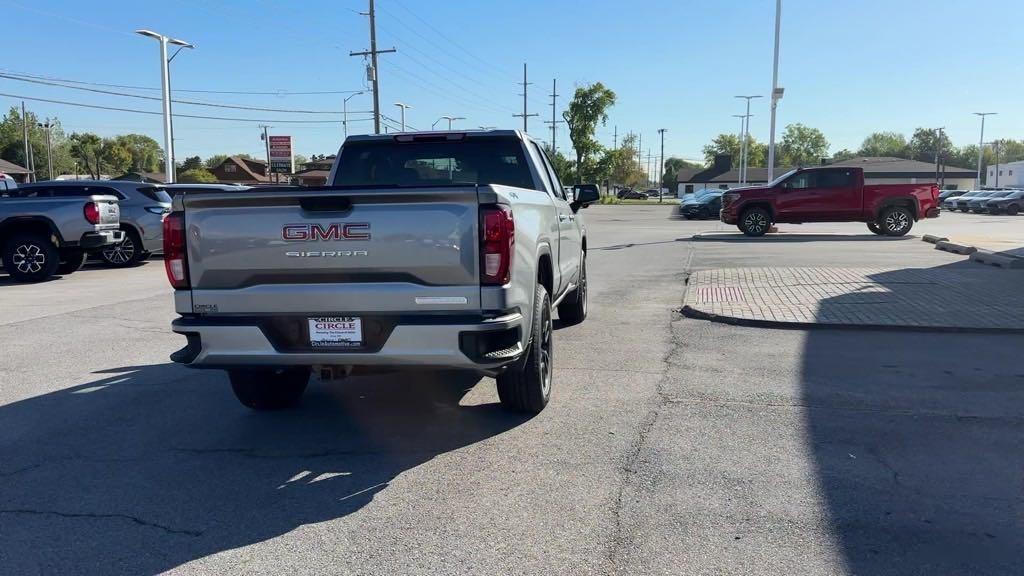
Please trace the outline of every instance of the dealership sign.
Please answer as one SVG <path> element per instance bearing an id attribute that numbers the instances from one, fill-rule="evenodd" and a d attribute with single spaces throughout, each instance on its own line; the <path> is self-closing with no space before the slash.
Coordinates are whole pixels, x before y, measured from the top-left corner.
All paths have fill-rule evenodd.
<path id="1" fill-rule="evenodd" d="M 291 136 L 269 136 L 269 156 L 271 173 L 277 173 L 290 174 L 294 172 L 292 145 Z"/>

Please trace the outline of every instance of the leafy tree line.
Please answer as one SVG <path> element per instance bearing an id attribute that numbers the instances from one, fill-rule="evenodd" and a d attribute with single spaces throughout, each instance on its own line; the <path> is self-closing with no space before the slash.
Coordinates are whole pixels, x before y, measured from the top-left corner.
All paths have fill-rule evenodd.
<path id="1" fill-rule="evenodd" d="M 125 134 L 105 138 L 88 132 L 66 134 L 58 118 L 39 119 L 32 111 L 27 111 L 30 147 L 35 167 L 34 180 L 46 180 L 49 176 L 45 129 L 37 125 L 42 122 L 50 123 L 50 149 L 55 177 L 62 174 L 79 174 L 85 177 L 96 178 L 103 174 L 117 176 L 130 171 L 145 172 L 162 172 L 164 168 L 163 150 L 160 144 L 151 137 L 139 134 Z M 0 158 L 28 168 L 29 162 L 25 155 L 23 132 L 23 121 L 20 108 L 13 106 L 0 122 Z M 178 180 L 182 182 L 216 182 L 216 177 L 209 171 L 229 157 L 224 154 L 216 154 L 204 160 L 198 156 L 188 157 L 177 164 Z M 308 159 L 297 154 L 295 161 L 297 171 Z M 248 153 L 235 154 L 243 158 L 253 158 Z"/>

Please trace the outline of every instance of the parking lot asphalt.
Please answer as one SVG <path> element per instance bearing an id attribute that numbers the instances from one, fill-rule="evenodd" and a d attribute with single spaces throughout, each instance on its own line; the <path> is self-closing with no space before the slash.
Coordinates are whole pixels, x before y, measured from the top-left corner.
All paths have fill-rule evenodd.
<path id="1" fill-rule="evenodd" d="M 273 414 L 252 413 L 236 403 L 222 373 L 182 369 L 166 359 L 182 342 L 168 330 L 174 312 L 160 261 L 127 270 L 88 269 L 38 286 L 13 285 L 0 276 L 0 338 L 6 358 L 0 372 L 0 573 L 234 573 L 781 574 L 1017 574 L 1024 570 L 1024 368 L 1017 360 L 1024 336 L 773 330 L 719 325 L 679 316 L 688 271 L 755 266 L 941 267 L 964 261 L 918 240 L 878 239 L 856 224 L 804 225 L 799 231 L 829 233 L 801 240 L 690 241 L 693 233 L 726 228 L 716 221 L 681 221 L 665 206 L 595 206 L 587 210 L 591 312 L 585 323 L 556 331 L 554 399 L 545 411 L 531 419 L 499 410 L 492 380 L 447 373 L 405 373 L 353 378 L 332 386 L 314 383 L 297 409 Z"/>

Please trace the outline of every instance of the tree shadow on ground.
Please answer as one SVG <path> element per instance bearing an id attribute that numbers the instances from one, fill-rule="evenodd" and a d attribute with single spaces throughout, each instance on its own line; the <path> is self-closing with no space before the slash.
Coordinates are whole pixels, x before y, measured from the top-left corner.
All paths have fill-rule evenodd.
<path id="1" fill-rule="evenodd" d="M 307 524 L 340 518 L 368 504 L 396 476 L 436 456 L 498 435 L 524 422 L 527 417 L 504 412 L 495 404 L 460 406 L 460 398 L 479 381 L 479 376 L 453 372 L 411 373 L 355 377 L 329 386 L 314 381 L 297 409 L 273 413 L 254 413 L 237 405 L 221 372 L 195 371 L 168 364 L 115 368 L 89 383 L 0 407 L 0 535 L 0 565 L 5 573 L 63 573 L 67 574 L 158 573 L 212 554 L 268 540 Z"/>
<path id="2" fill-rule="evenodd" d="M 851 574 L 1024 574 L 1024 365 L 1020 361 L 1024 336 L 922 332 L 814 330 L 807 332 L 802 367 L 802 405 L 807 407 L 809 446 L 817 471 L 818 483 L 831 520 L 831 526 Z M 975 293 L 995 298 L 1005 287 L 1022 279 L 996 275 L 1015 273 L 974 266 Z M 905 269 L 872 276 L 892 292 L 919 289 Z M 862 295 L 847 294 L 822 302 L 823 311 L 852 304 Z M 973 271 L 961 264 L 924 271 L 954 270 L 969 283 Z"/>

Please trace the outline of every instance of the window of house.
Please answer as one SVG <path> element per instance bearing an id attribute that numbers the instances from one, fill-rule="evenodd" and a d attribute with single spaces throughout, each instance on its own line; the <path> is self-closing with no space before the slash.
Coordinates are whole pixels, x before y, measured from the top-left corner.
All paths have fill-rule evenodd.
<path id="1" fill-rule="evenodd" d="M 1011 168 L 1008 172 L 1008 175 L 1012 176 L 1013 175 L 1013 171 Z"/>
<path id="2" fill-rule="evenodd" d="M 690 184 L 686 184 L 685 187 L 684 192 L 687 193 L 692 193 L 694 190 L 694 185 Z"/>
<path id="3" fill-rule="evenodd" d="M 1003 174 L 1003 170 L 999 170 L 999 175 L 1002 176 Z"/>
<path id="4" fill-rule="evenodd" d="M 229 173 L 233 173 L 236 172 L 237 166 L 233 164 L 225 164 L 224 167 L 225 172 Z"/>

